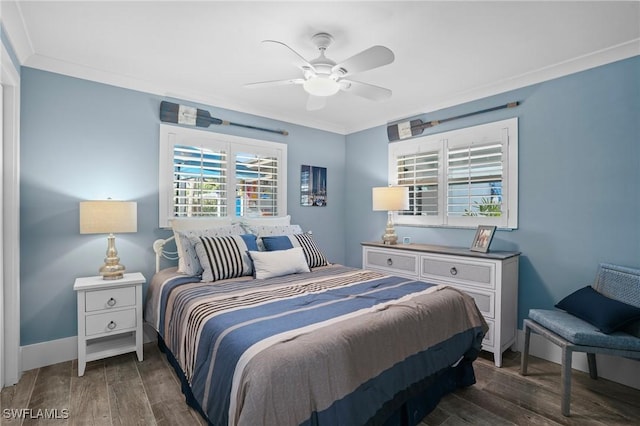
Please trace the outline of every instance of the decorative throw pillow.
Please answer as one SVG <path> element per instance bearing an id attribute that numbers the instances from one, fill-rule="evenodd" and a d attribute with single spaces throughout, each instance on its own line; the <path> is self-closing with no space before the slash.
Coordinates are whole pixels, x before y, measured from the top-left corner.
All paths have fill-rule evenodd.
<path id="1" fill-rule="evenodd" d="M 597 327 L 601 332 L 609 334 L 619 329 L 636 320 L 640 320 L 640 308 L 609 298 L 598 292 L 590 286 L 578 290 L 566 297 L 554 306 L 565 311 Z"/>
<path id="2" fill-rule="evenodd" d="M 185 268 L 184 262 L 185 262 L 184 250 L 177 232 L 201 230 L 223 227 L 232 225 L 232 217 L 178 217 L 169 220 L 175 239 L 176 250 L 178 254 L 178 272 L 182 272 Z M 241 234 L 245 232 L 240 232 Z"/>
<path id="3" fill-rule="evenodd" d="M 203 269 L 202 276 L 202 282 L 207 282 L 249 275 L 252 275 L 252 263 L 247 251 L 257 251 L 256 239 L 255 235 L 246 234 L 221 237 L 212 237 L 202 236 L 192 239 L 198 258 Z"/>
<path id="4" fill-rule="evenodd" d="M 218 237 L 236 235 L 240 235 L 245 233 L 242 227 L 238 224 L 227 225 L 204 229 L 192 229 L 188 230 L 174 231 L 179 258 L 178 272 L 193 276 L 201 274 L 203 269 L 198 258 L 192 239 L 202 236 L 211 237 Z"/>
<path id="5" fill-rule="evenodd" d="M 289 235 L 298 234 L 303 232 L 302 228 L 299 225 L 295 224 L 293 225 L 257 225 L 245 226 L 246 232 L 256 235 L 258 237 L 257 240 L 258 247 L 260 251 L 266 250 L 262 241 L 262 237 L 266 236 L 281 235 Z"/>
<path id="6" fill-rule="evenodd" d="M 265 236 L 261 238 L 267 251 L 285 250 L 295 247 L 301 247 L 305 256 L 307 263 L 310 268 L 327 265 L 328 261 L 322 252 L 317 246 L 310 233 L 301 233 L 301 234 L 274 236 Z"/>
<path id="7" fill-rule="evenodd" d="M 259 251 L 248 251 L 253 263 L 255 279 L 264 279 L 298 273 L 310 272 L 304 253 L 301 247 L 294 247 L 294 248 L 269 252 Z"/>

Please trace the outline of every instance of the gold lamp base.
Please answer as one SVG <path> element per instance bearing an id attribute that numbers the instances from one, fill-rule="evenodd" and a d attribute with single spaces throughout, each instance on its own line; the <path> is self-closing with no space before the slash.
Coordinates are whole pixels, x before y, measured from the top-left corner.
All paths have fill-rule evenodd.
<path id="1" fill-rule="evenodd" d="M 117 255 L 117 250 L 115 246 L 115 237 L 112 233 L 108 237 L 108 248 L 106 254 L 105 260 L 105 264 L 101 267 L 100 266 L 99 272 L 102 276 L 104 280 L 113 280 L 122 279 L 125 270 L 125 266 L 119 263 L 120 259 Z"/>
<path id="2" fill-rule="evenodd" d="M 386 245 L 393 245 L 397 244 L 398 238 L 393 225 L 392 218 L 392 214 L 390 211 L 388 214 L 388 221 L 386 227 L 385 232 L 382 237 L 383 243 Z"/>

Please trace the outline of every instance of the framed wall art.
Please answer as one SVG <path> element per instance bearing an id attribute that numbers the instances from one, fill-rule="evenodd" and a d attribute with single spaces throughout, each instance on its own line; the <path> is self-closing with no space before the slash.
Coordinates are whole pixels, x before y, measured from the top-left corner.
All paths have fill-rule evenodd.
<path id="1" fill-rule="evenodd" d="M 327 169 L 324 167 L 319 167 L 307 165 L 301 165 L 301 171 L 300 190 L 302 206 L 314 206 L 323 207 L 327 205 Z"/>

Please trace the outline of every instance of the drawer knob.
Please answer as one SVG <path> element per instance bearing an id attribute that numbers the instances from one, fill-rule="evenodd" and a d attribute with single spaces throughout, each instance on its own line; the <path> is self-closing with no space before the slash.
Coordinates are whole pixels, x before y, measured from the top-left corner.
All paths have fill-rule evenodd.
<path id="1" fill-rule="evenodd" d="M 108 325 L 107 326 L 108 329 L 111 330 L 115 329 L 117 325 L 116 324 L 114 321 L 110 321 Z"/>
<path id="2" fill-rule="evenodd" d="M 393 264 L 393 260 L 390 258 L 387 259 L 387 264 L 388 266 L 392 266 Z"/>
<path id="3" fill-rule="evenodd" d="M 112 307 L 116 305 L 117 301 L 112 297 L 107 301 L 107 305 L 110 307 Z"/>
<path id="4" fill-rule="evenodd" d="M 455 266 L 450 268 L 450 274 L 456 276 L 458 272 Z"/>

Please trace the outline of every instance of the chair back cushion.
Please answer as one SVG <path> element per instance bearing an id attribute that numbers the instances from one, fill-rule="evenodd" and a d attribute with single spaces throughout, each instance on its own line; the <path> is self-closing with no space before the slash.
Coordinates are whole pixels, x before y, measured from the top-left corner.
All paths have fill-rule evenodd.
<path id="1" fill-rule="evenodd" d="M 617 265 L 603 263 L 600 266 L 593 286 L 596 291 L 610 298 L 629 304 L 633 306 L 640 307 L 640 269 L 636 269 Z M 640 320 L 626 326 L 624 330 L 629 333 L 640 338 Z"/>

